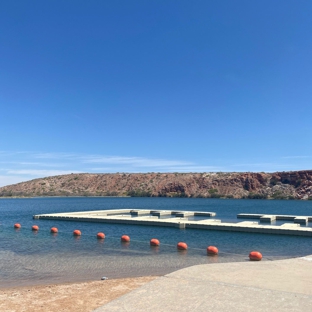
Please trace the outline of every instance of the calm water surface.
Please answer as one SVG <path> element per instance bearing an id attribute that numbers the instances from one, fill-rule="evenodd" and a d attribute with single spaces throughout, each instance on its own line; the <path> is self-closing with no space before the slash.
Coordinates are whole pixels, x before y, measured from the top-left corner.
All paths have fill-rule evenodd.
<path id="1" fill-rule="evenodd" d="M 151 275 L 162 275 L 178 269 L 197 264 L 243 261 L 248 261 L 248 255 L 251 250 L 261 250 L 265 260 L 270 260 L 301 256 L 312 254 L 311 237 L 307 237 L 200 230 L 190 229 L 182 230 L 175 228 L 96 223 L 73 222 L 46 220 L 32 220 L 33 214 L 91 210 L 127 208 L 208 211 L 217 212 L 217 218 L 223 221 L 238 222 L 235 216 L 239 213 L 257 213 L 307 215 L 312 215 L 312 201 L 230 200 L 212 199 L 164 198 L 35 198 L 31 199 L 0 199 L 0 287 L 81 281 L 99 279 L 103 276 L 110 278 Z M 207 257 L 205 248 L 209 245 L 216 245 L 221 253 L 216 257 Z M 186 242 L 190 248 L 185 252 L 178 252 L 175 245 L 180 241 Z M 149 240 L 154 237 L 161 241 L 161 246 L 157 248 L 149 247 Z M 124 234 L 131 235 L 130 245 L 121 244 L 120 236 Z M 103 231 L 107 237 L 103 241 L 95 239 L 98 231 Z M 72 236 L 73 229 L 81 229 L 82 237 L 76 238 Z M 52 226 L 57 226 L 60 232 L 53 236 L 49 231 Z M 39 225 L 40 229 L 36 234 L 30 230 L 33 224 Z M 17 221 L 23 226 L 19 231 L 12 227 Z M 275 224 L 286 223 L 282 221 Z"/>

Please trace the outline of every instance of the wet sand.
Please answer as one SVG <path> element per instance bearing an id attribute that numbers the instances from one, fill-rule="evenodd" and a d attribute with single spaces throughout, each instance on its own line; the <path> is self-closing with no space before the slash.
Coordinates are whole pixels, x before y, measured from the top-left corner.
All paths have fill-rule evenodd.
<path id="1" fill-rule="evenodd" d="M 91 311 L 157 278 L 157 276 L 147 276 L 143 277 L 127 278 L 76 283 L 55 284 L 51 285 L 7 288 L 0 289 L 0 311 L 11 312 L 16 311 L 20 312 L 41 311 L 47 312 L 52 311 L 70 311 L 84 312 Z"/>

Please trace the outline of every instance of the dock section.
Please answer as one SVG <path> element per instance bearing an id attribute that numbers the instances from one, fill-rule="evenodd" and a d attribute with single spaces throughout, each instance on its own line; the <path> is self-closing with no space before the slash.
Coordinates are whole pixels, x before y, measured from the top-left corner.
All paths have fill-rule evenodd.
<path id="1" fill-rule="evenodd" d="M 180 229 L 193 229 L 214 230 L 273 234 L 292 235 L 307 236 L 312 236 L 312 227 L 301 227 L 300 224 L 311 217 L 306 217 L 302 218 L 298 216 L 293 216 L 294 224 L 273 225 L 269 224 L 262 224 L 266 219 L 269 223 L 274 217 L 278 220 L 278 216 L 270 217 L 270 215 L 252 215 L 252 218 L 259 219 L 260 223 L 256 222 L 245 221 L 236 223 L 222 222 L 218 219 L 212 219 L 217 214 L 213 212 L 176 211 L 160 210 L 124 209 L 117 209 L 113 210 L 105 210 L 77 212 L 59 213 L 34 215 L 33 219 L 44 219 L 53 220 L 95 222 L 121 224 L 128 224 L 154 226 L 159 226 L 176 227 Z M 261 222 L 260 217 L 265 217 Z M 295 220 L 296 217 L 300 219 Z"/>
<path id="2" fill-rule="evenodd" d="M 276 220 L 276 216 L 272 215 L 264 215 L 260 217 L 260 222 L 266 222 L 271 223 L 271 222 Z"/>
<path id="3" fill-rule="evenodd" d="M 312 216 L 305 216 L 287 215 L 261 214 L 241 213 L 237 214 L 237 218 L 252 219 L 259 219 L 261 223 L 262 222 L 267 222 L 271 223 L 271 222 L 276 220 L 293 221 L 294 223 L 305 224 L 305 226 L 308 222 L 312 222 Z"/>

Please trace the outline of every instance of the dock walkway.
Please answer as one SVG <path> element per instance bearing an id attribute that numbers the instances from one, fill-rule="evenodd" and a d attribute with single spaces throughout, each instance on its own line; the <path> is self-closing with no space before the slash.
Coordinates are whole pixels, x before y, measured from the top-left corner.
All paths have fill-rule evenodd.
<path id="1" fill-rule="evenodd" d="M 307 223 L 312 221 L 312 216 L 304 216 L 288 215 L 284 215 L 264 214 L 255 214 L 245 213 L 241 213 L 237 215 L 237 218 L 254 219 L 259 219 L 261 223 L 262 222 L 267 222 L 271 223 L 273 221 L 278 220 L 293 221 L 294 223 L 303 224 L 307 224 Z"/>
<path id="2" fill-rule="evenodd" d="M 34 215 L 33 219 L 46 219 L 53 220 L 74 221 L 95 222 L 104 223 L 144 225 L 153 226 L 161 226 L 176 227 L 182 229 L 195 229 L 212 230 L 231 231 L 244 232 L 289 235 L 312 236 L 312 228 L 308 227 L 301 227 L 299 223 L 290 224 L 286 223 L 282 225 L 264 225 L 257 222 L 244 221 L 236 223 L 222 222 L 218 219 L 212 219 L 217 214 L 212 212 L 177 211 L 165 210 L 130 209 L 116 209 L 112 210 L 105 210 L 59 213 Z M 265 215 L 259 215 L 260 217 Z"/>

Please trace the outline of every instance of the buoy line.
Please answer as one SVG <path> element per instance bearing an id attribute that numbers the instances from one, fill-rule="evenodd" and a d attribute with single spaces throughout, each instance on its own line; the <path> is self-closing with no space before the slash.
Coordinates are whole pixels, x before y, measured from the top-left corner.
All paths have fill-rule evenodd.
<path id="1" fill-rule="evenodd" d="M 216 246 L 208 246 L 206 249 L 208 255 L 229 255 L 242 257 L 246 257 L 246 254 L 230 252 L 223 251 L 219 251 Z M 178 250 L 195 250 L 203 252 L 204 248 L 194 247 L 190 247 L 184 242 L 178 242 L 176 246 Z M 251 251 L 248 256 L 251 261 L 259 261 L 263 259 L 262 253 L 258 251 Z M 269 255 L 264 257 L 267 260 L 281 259 L 296 258 L 296 256 L 292 256 L 284 255 L 281 256 L 277 255 Z M 160 247 L 160 241 L 156 238 L 151 238 L 149 241 L 149 245 L 152 247 Z M 59 231 L 57 227 L 50 227 L 50 234 L 58 234 L 56 233 L 65 234 L 69 234 L 69 231 Z M 130 243 L 130 235 L 122 235 L 121 237 L 119 236 L 120 241 L 124 243 Z M 143 240 L 131 239 L 132 243 L 138 243 L 147 244 L 148 242 L 147 240 Z M 106 235 L 102 232 L 98 232 L 95 236 L 99 239 L 105 239 Z M 82 231 L 76 229 L 72 233 L 73 236 L 82 236 Z M 31 230 L 35 232 L 39 231 L 39 225 L 32 225 Z M 168 247 L 173 247 L 175 244 L 162 243 L 161 246 Z M 15 223 L 14 226 L 15 229 L 21 229 L 22 227 L 20 223 Z M 110 238 L 108 239 L 117 240 L 117 236 L 113 235 L 108 237 Z M 85 234 L 84 236 L 90 237 L 94 236 L 94 234 Z M 114 250 L 113 247 L 109 249 Z M 138 251 L 143 252 L 142 249 Z M 132 252 L 138 252 L 137 250 Z"/>

